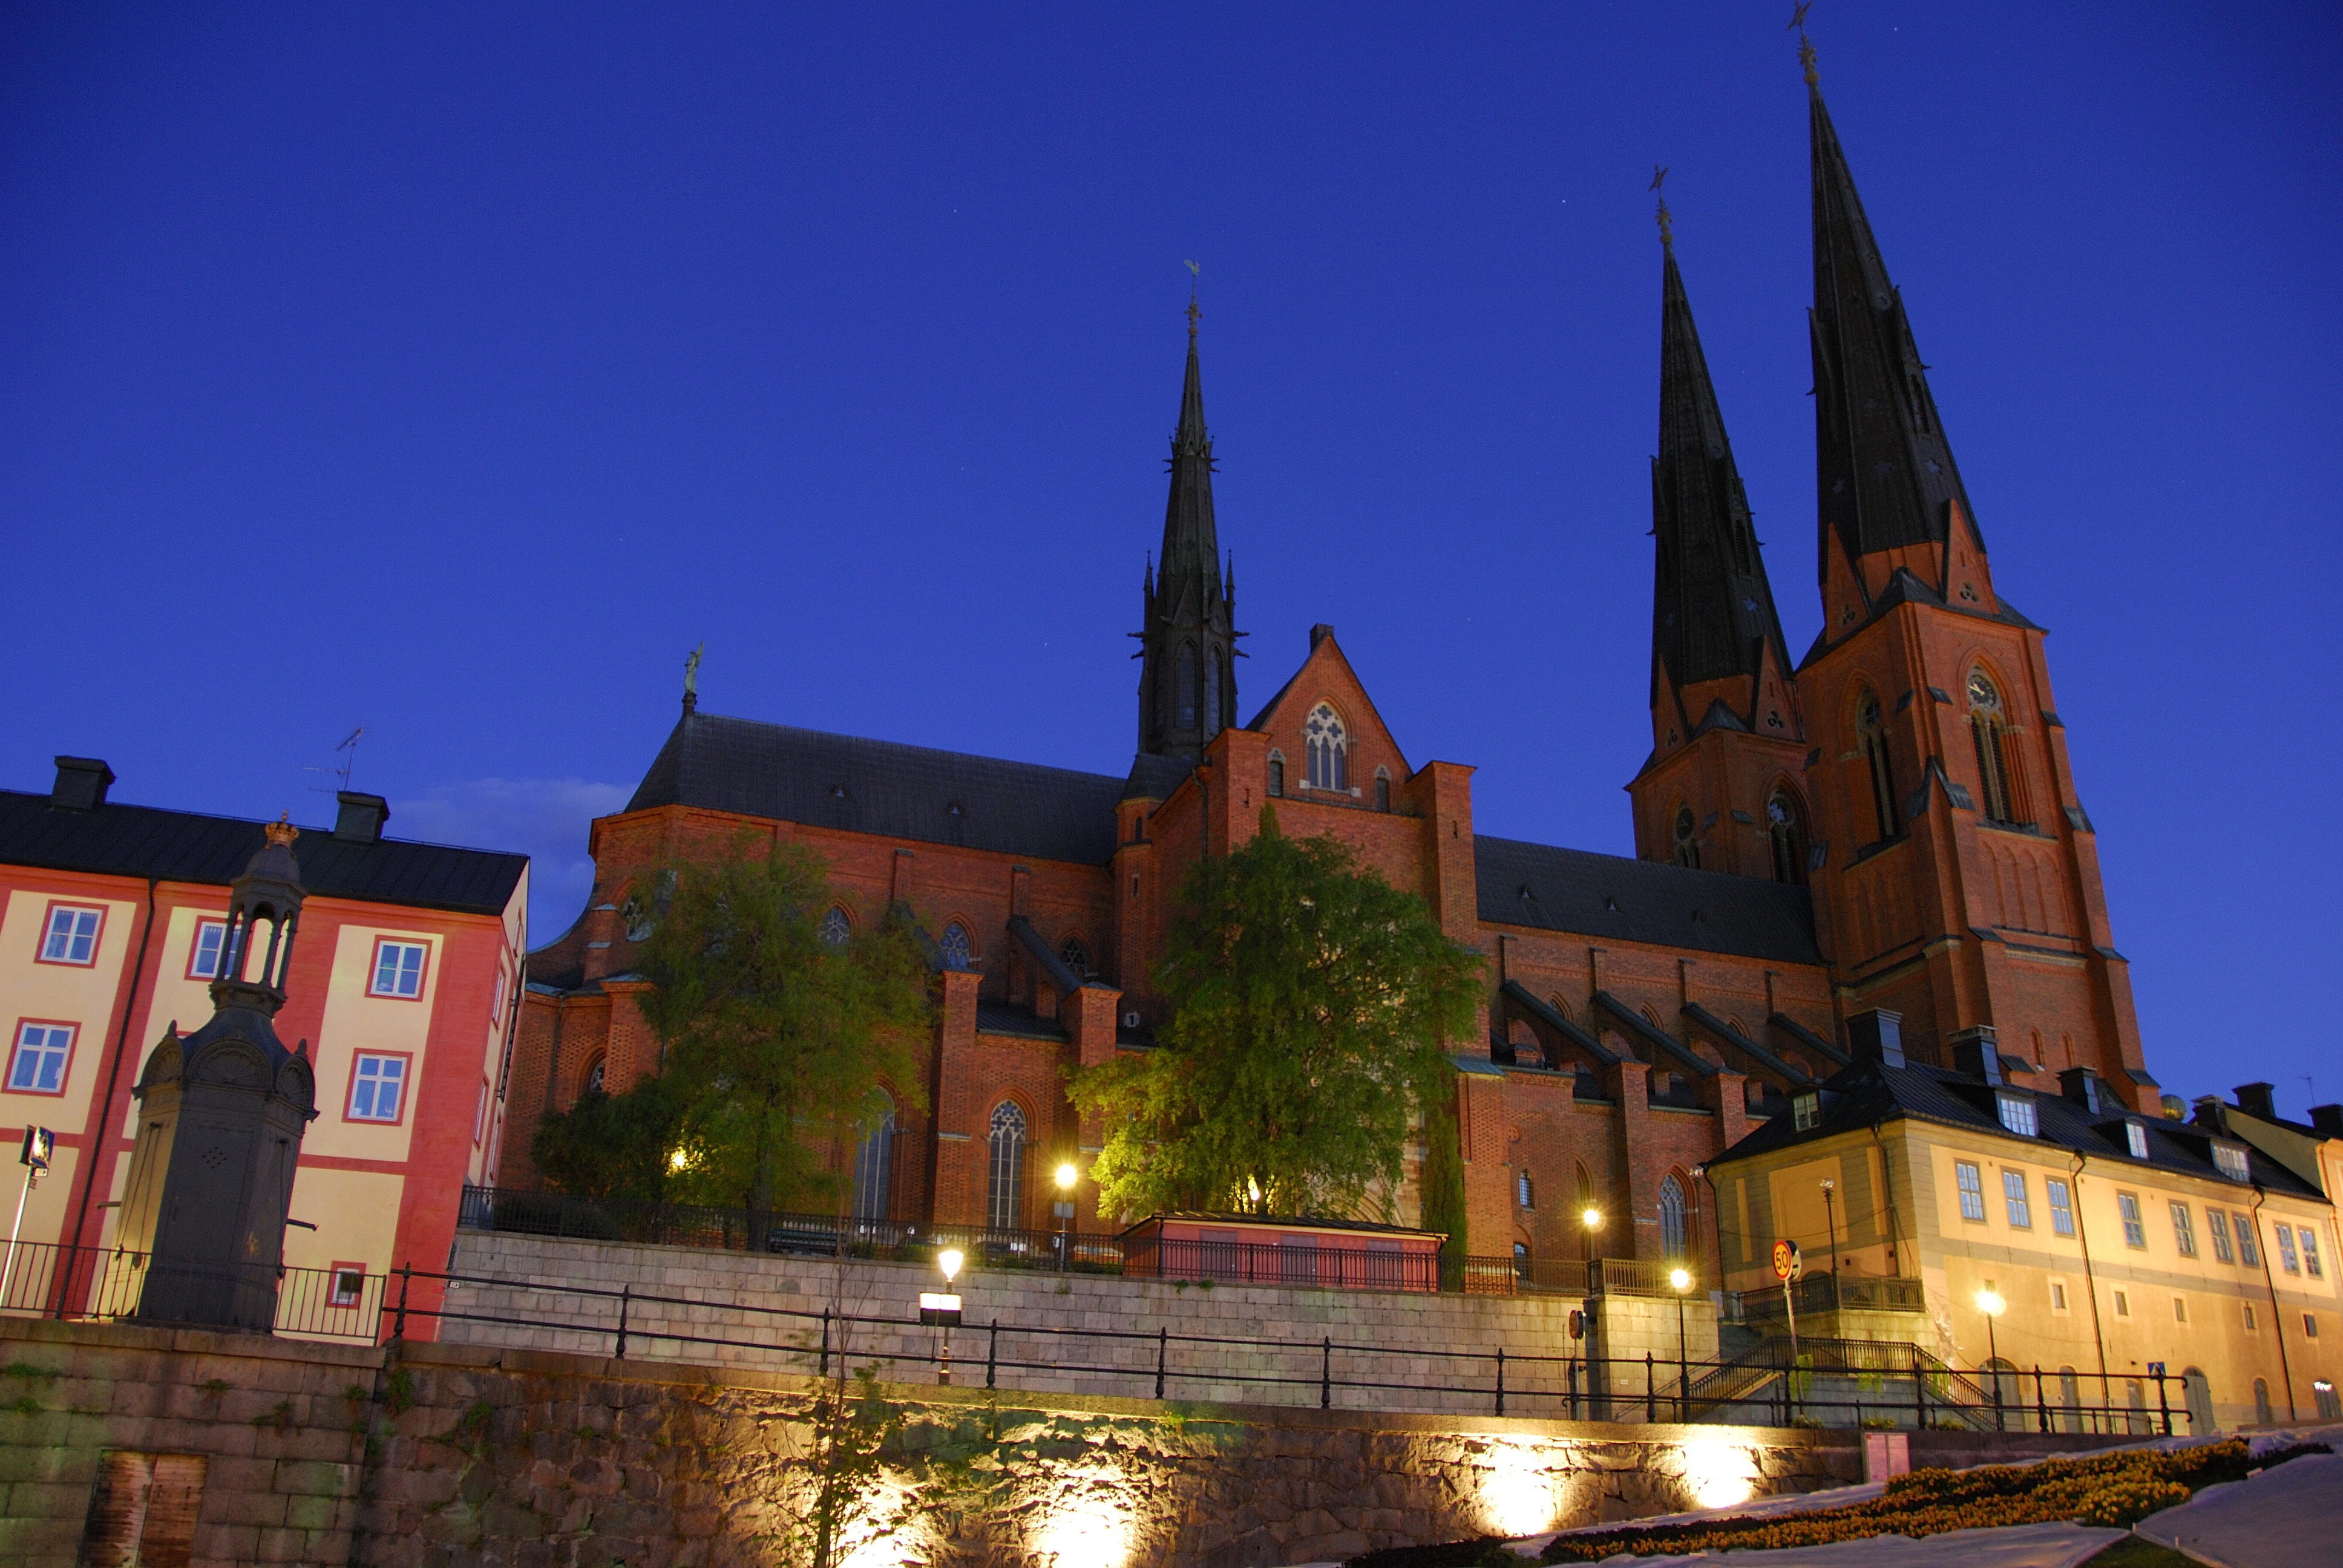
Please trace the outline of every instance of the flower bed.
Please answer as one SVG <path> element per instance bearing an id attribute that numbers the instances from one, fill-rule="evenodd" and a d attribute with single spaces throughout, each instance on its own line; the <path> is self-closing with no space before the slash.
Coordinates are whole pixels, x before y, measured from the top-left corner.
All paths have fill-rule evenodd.
<path id="1" fill-rule="evenodd" d="M 2137 1450 L 2077 1459 L 2053 1458 L 2025 1466 L 1991 1466 L 1962 1471 L 1926 1469 L 1893 1479 L 1876 1501 L 1787 1515 L 1622 1528 L 1559 1537 L 1544 1550 L 1545 1562 L 1592 1562 L 1626 1552 L 1645 1554 L 1796 1547 L 1895 1534 L 1914 1538 L 1958 1530 L 2064 1521 L 2125 1528 L 2147 1514 L 2187 1502 L 2194 1491 L 2308 1452 L 2330 1452 L 2323 1445 L 2298 1446 L 2250 1461 L 2246 1442 L 2234 1440 L 2176 1451 Z"/>

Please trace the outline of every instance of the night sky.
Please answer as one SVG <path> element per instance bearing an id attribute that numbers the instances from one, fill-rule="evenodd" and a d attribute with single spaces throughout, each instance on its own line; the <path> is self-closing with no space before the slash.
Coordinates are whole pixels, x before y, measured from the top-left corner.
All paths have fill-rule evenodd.
<path id="1" fill-rule="evenodd" d="M 622 805 L 676 717 L 684 653 L 704 639 L 707 710 L 1119 774 L 1132 750 L 1141 569 L 1160 532 L 1192 258 L 1200 262 L 1221 539 L 1236 556 L 1244 718 L 1292 673 L 1313 621 L 1331 621 L 1411 760 L 1473 763 L 1477 826 L 1490 833 L 1631 853 L 1625 784 L 1649 749 L 1650 490 L 1661 276 L 1647 183 L 1664 162 L 1682 264 L 1795 654 L 1815 636 L 1806 118 L 1786 4 L 1414 7 L 8 6 L 0 35 L 0 787 L 45 791 L 56 752 L 106 758 L 127 801 L 329 823 L 335 742 L 363 724 L 353 783 L 393 800 L 391 832 L 537 856 L 533 942 L 559 934 L 587 891 L 586 822 Z M 2153 1071 L 2183 1095 L 2270 1079 L 2288 1114 L 2343 1094 L 2326 995 L 2335 957 L 2338 609 L 2343 13 L 2331 6 L 1824 5 L 1810 18 L 1827 97 L 1923 353 L 2004 594 L 2041 625 Z"/>

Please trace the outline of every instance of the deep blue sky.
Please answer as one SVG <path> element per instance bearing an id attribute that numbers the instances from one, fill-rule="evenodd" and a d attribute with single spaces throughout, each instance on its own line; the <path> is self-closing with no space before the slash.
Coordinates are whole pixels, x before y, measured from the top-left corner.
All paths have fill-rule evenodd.
<path id="1" fill-rule="evenodd" d="M 1487 832 L 1628 852 L 1625 783 L 1644 755 L 1659 258 L 1645 185 L 1664 161 L 1684 268 L 1795 651 L 1815 636 L 1806 127 L 1786 1 L 1508 7 L 1163 7 L 9 6 L 0 24 L 0 785 L 45 789 L 54 752 L 106 757 L 129 800 L 323 821 L 333 743 L 363 723 L 356 784 L 393 799 L 394 831 L 538 855 L 537 940 L 566 926 L 585 892 L 584 823 L 623 801 L 674 719 L 683 653 L 704 638 L 709 709 L 1121 774 L 1132 747 L 1139 575 L 1160 528 L 1191 256 L 1203 264 L 1206 391 L 1252 661 L 1239 668 L 1248 717 L 1331 620 L 1411 758 L 1474 763 L 1477 822 Z M 1826 93 L 1924 353 L 2005 593 L 2042 624 L 2154 1070 L 2184 1094 L 2267 1076 L 2288 1110 L 2343 1095 L 2328 1000 L 2334 952 L 2338 389 L 2342 25 L 2333 6 L 1825 5 L 1812 16 Z"/>

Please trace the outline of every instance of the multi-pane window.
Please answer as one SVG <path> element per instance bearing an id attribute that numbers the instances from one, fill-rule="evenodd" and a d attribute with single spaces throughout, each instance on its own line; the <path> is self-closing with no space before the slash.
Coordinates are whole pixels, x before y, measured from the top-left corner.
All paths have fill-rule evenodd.
<path id="1" fill-rule="evenodd" d="M 1391 779 L 1388 774 L 1379 770 L 1374 780 L 1374 807 L 1379 811 L 1389 811 L 1391 808 Z"/>
<path id="2" fill-rule="evenodd" d="M 1086 950 L 1077 937 L 1069 936 L 1061 944 L 1059 953 L 1060 960 L 1078 978 L 1087 977 L 1091 971 Z"/>
<path id="3" fill-rule="evenodd" d="M 93 964 L 104 912 L 101 909 L 60 904 L 51 908 L 39 958 L 44 962 L 87 966 Z"/>
<path id="4" fill-rule="evenodd" d="M 2039 1129 L 2037 1107 L 2031 1100 L 2019 1095 L 2003 1094 L 1996 1097 L 1998 1117 L 2005 1129 L 2019 1136 L 2034 1137 L 2038 1135 Z"/>
<path id="5" fill-rule="evenodd" d="M 2136 1194 L 2120 1191 L 2117 1196 L 2127 1245 L 2136 1249 L 2146 1250 L 2147 1241 L 2140 1201 Z"/>
<path id="6" fill-rule="evenodd" d="M 965 927 L 956 921 L 949 924 L 938 942 L 939 952 L 944 968 L 963 971 L 970 967 L 972 953 L 970 936 Z"/>
<path id="7" fill-rule="evenodd" d="M 2031 1229 L 2030 1207 L 2026 1177 L 2022 1171 L 2006 1170 L 2003 1173 L 2003 1182 L 2008 1223 L 2015 1228 Z"/>
<path id="8" fill-rule="evenodd" d="M 2194 1257 L 2197 1255 L 2197 1248 L 2194 1231 L 2191 1211 L 2187 1202 L 2174 1201 L 2169 1205 L 2177 1249 L 2182 1256 Z"/>
<path id="9" fill-rule="evenodd" d="M 1282 798 L 1285 793 L 1284 782 L 1285 764 L 1282 756 L 1272 753 L 1269 760 L 1268 792 L 1272 798 Z"/>
<path id="10" fill-rule="evenodd" d="M 405 1056 L 362 1053 L 357 1056 L 347 1120 L 364 1121 L 395 1122 L 400 1120 L 408 1061 Z"/>
<path id="11" fill-rule="evenodd" d="M 2243 1181 L 2249 1179 L 2249 1166 L 2247 1153 L 2242 1147 L 2216 1143 L 2211 1146 L 2216 1166 L 2223 1175 L 2234 1181 Z"/>
<path id="12" fill-rule="evenodd" d="M 1685 1255 L 1687 1236 L 1685 1199 L 1684 1191 L 1676 1177 L 1672 1174 L 1664 1181 L 1660 1192 L 1659 1206 L 1664 1257 L 1680 1259 Z"/>
<path id="13" fill-rule="evenodd" d="M 217 979 L 220 975 L 226 925 L 223 920 L 203 920 L 196 924 L 186 976 L 191 979 L 205 980 Z"/>
<path id="14" fill-rule="evenodd" d="M 887 1219 L 896 1127 L 892 1101 L 889 1098 L 881 1113 L 867 1123 L 857 1148 L 854 1171 L 853 1213 L 858 1220 L 880 1221 Z"/>
<path id="15" fill-rule="evenodd" d="M 988 1225 L 1003 1230 L 1019 1228 L 1022 1219 L 1023 1178 L 1027 1122 L 1022 1110 L 1012 1101 L 1002 1101 L 994 1111 L 990 1120 L 989 1148 Z"/>
<path id="16" fill-rule="evenodd" d="M 2145 1160 L 2149 1157 L 2147 1140 L 2145 1127 L 2137 1121 L 2127 1121 L 2126 1125 L 2127 1149 L 2132 1158 Z"/>
<path id="17" fill-rule="evenodd" d="M 1519 1207 L 1528 1209 L 1534 1208 L 1534 1199 L 1533 1179 L 1527 1171 L 1516 1172 L 1517 1202 Z"/>
<path id="18" fill-rule="evenodd" d="M 2046 1179 L 2046 1192 L 2050 1210 L 2054 1232 L 2063 1237 L 2076 1234 L 2069 1184 L 2064 1180 Z"/>
<path id="19" fill-rule="evenodd" d="M 6 1080 L 9 1091 L 45 1094 L 62 1094 L 75 1030 L 72 1025 L 29 1022 L 21 1024 Z"/>
<path id="20" fill-rule="evenodd" d="M 2239 1264 L 2251 1270 L 2261 1266 L 2257 1241 L 2249 1217 L 2244 1213 L 2233 1213 L 2232 1218 L 2237 1241 Z"/>
<path id="21" fill-rule="evenodd" d="M 1800 1131 L 1812 1130 L 1819 1124 L 1819 1097 L 1817 1093 L 1808 1092 L 1798 1095 L 1793 1101 L 1794 1129 Z"/>
<path id="22" fill-rule="evenodd" d="M 2221 1211 L 2208 1208 L 2207 1211 L 2207 1230 L 2213 1251 L 2217 1260 L 2225 1263 L 2234 1262 L 2234 1258 L 2226 1214 Z"/>
<path id="23" fill-rule="evenodd" d="M 2290 1275 L 2299 1274 L 2301 1271 L 2298 1263 L 2292 1227 L 2280 1222 L 2273 1227 L 2278 1244 L 2279 1261 L 2284 1271 Z"/>
<path id="24" fill-rule="evenodd" d="M 2304 1227 L 2299 1231 L 2304 1263 L 2308 1273 L 2313 1278 L 2323 1278 L 2323 1269 L 2315 1231 L 2311 1228 Z"/>
<path id="25" fill-rule="evenodd" d="M 2025 809 L 2023 782 L 1997 690 L 1983 670 L 1973 671 L 1967 685 L 1973 746 L 1980 778 L 1983 813 L 1990 821 L 2015 823 L 2027 820 L 2031 814 Z"/>
<path id="26" fill-rule="evenodd" d="M 365 1286 L 366 1271 L 364 1264 L 337 1263 L 332 1270 L 328 1305 L 338 1308 L 349 1308 L 360 1305 Z"/>
<path id="27" fill-rule="evenodd" d="M 1347 734 L 1342 720 L 1331 706 L 1322 703 L 1313 709 L 1303 726 L 1308 764 L 1307 783 L 1313 789 L 1347 792 Z"/>
<path id="28" fill-rule="evenodd" d="M 1965 1220 L 1980 1222 L 1986 1219 L 1982 1193 L 1981 1172 L 1978 1164 L 1968 1161 L 1956 1161 L 1956 1171 L 1961 1213 Z"/>
<path id="29" fill-rule="evenodd" d="M 427 948 L 424 944 L 386 940 L 378 941 L 368 994 L 410 1000 L 418 998 L 422 982 Z"/>
<path id="30" fill-rule="evenodd" d="M 822 917 L 818 929 L 819 939 L 830 947 L 839 948 L 847 945 L 851 934 L 850 920 L 841 907 L 832 906 Z"/>

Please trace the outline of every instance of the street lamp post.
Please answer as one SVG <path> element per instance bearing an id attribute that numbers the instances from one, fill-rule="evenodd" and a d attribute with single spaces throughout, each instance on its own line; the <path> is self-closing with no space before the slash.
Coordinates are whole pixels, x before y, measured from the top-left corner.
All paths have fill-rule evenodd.
<path id="1" fill-rule="evenodd" d="M 938 1317 L 940 1327 L 940 1338 L 938 1382 L 940 1386 L 949 1386 L 951 1381 L 950 1357 L 950 1329 L 960 1315 L 958 1298 L 950 1294 L 950 1290 L 963 1261 L 963 1254 L 956 1249 L 949 1249 L 939 1254 L 937 1261 L 943 1275 L 950 1305 L 939 1311 Z"/>
<path id="2" fill-rule="evenodd" d="M 1688 1419 L 1689 1382 L 1685 1322 L 1685 1294 L 1692 1284 L 1692 1275 L 1680 1266 L 1670 1272 L 1670 1282 L 1677 1294 L 1679 1323 L 1679 1382 L 1678 1419 L 1681 1423 Z"/>
<path id="3" fill-rule="evenodd" d="M 1976 1292 L 1974 1302 L 1986 1319 L 1988 1329 L 1988 1359 L 1986 1369 L 1992 1380 L 1994 1406 L 1996 1431 L 2006 1430 L 2003 1395 L 2000 1382 L 1996 1330 L 1996 1320 L 2006 1309 L 2006 1300 L 1989 1288 Z"/>
<path id="4" fill-rule="evenodd" d="M 1825 1179 L 1820 1183 L 1826 1211 L 1826 1231 L 1831 1249 L 1829 1275 L 1831 1280 L 1834 1311 L 1839 1307 L 1838 1273 L 1839 1260 L 1836 1251 L 1835 1215 L 1835 1180 Z"/>
<path id="5" fill-rule="evenodd" d="M 1072 1194 L 1079 1178 L 1078 1169 L 1071 1161 L 1061 1163 L 1056 1169 L 1055 1179 L 1058 1189 L 1062 1195 L 1053 1207 L 1061 1225 L 1060 1241 L 1061 1273 L 1067 1271 L 1071 1249 L 1071 1230 L 1075 1209 Z"/>

